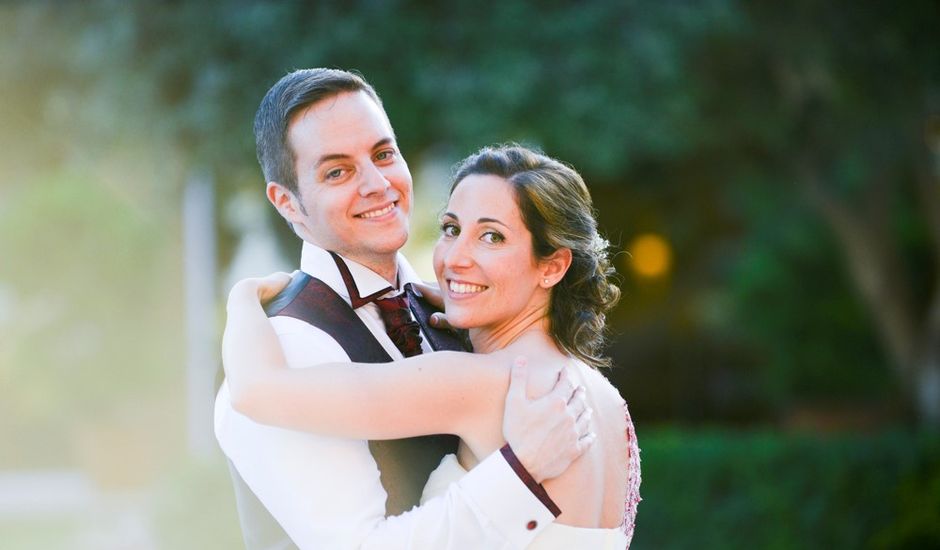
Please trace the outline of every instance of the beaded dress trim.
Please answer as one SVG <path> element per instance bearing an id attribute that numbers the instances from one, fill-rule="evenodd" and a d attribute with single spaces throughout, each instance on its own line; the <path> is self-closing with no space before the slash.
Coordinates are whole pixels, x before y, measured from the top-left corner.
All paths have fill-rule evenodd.
<path id="1" fill-rule="evenodd" d="M 624 411 L 626 419 L 627 455 L 628 472 L 627 487 L 625 499 L 624 517 L 622 527 L 627 539 L 627 547 L 628 549 L 634 532 L 638 504 L 642 499 L 639 491 L 641 482 L 640 453 L 634 428 L 626 403 L 624 403 Z"/>

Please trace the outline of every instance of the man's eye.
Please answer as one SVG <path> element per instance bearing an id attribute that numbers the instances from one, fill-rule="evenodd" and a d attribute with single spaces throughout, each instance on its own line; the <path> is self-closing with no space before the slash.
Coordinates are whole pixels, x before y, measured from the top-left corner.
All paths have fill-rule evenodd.
<path id="1" fill-rule="evenodd" d="M 451 223 L 443 223 L 441 226 L 441 231 L 444 236 L 451 237 L 455 237 L 459 235 L 460 230 L 455 224 Z"/>
<path id="2" fill-rule="evenodd" d="M 487 231 L 482 235 L 481 239 L 485 242 L 492 244 L 497 244 L 505 241 L 505 237 L 498 232 L 494 231 Z"/>
<path id="3" fill-rule="evenodd" d="M 326 178 L 329 179 L 336 179 L 342 176 L 344 170 L 340 168 L 336 168 L 336 169 L 331 170 L 326 173 Z"/>
<path id="4" fill-rule="evenodd" d="M 391 150 L 385 150 L 380 152 L 376 155 L 376 159 L 382 161 L 391 159 L 395 156 L 395 152 Z"/>

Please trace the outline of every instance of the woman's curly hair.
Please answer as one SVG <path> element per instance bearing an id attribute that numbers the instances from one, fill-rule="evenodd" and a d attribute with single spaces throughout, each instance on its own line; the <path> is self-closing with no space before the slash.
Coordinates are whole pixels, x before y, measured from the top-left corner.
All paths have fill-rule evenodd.
<path id="1" fill-rule="evenodd" d="M 573 168 L 532 149 L 514 143 L 484 148 L 460 162 L 456 167 L 451 192 L 469 175 L 496 175 L 511 183 L 525 225 L 532 235 L 534 255 L 539 259 L 545 258 L 562 248 L 570 249 L 572 262 L 563 279 L 552 288 L 549 311 L 550 333 L 561 349 L 594 367 L 610 366 L 610 360 L 602 355 L 606 325 L 605 315 L 618 301 L 621 290 L 610 280 L 615 272 L 608 255 L 609 242 L 599 235 L 591 198 L 583 179 Z"/>

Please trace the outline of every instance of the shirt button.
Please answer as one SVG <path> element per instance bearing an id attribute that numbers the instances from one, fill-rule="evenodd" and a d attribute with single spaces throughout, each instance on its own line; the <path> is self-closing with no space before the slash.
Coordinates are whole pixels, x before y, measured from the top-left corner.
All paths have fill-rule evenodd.
<path id="1" fill-rule="evenodd" d="M 528 522 L 527 527 L 528 530 L 535 530 L 538 525 L 537 521 L 533 520 Z"/>

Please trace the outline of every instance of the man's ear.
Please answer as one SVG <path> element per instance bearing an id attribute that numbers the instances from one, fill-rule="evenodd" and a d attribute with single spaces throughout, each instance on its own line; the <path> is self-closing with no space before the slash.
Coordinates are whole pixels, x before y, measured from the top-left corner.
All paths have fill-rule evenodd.
<path id="1" fill-rule="evenodd" d="M 550 288 L 559 282 L 564 276 L 571 264 L 572 260 L 572 254 L 570 249 L 566 248 L 560 248 L 553 253 L 539 262 L 541 278 L 539 284 L 544 288 Z"/>
<path id="2" fill-rule="evenodd" d="M 303 208 L 295 194 L 279 183 L 271 181 L 267 183 L 266 190 L 266 196 L 269 201 L 277 210 L 289 223 L 293 224 L 298 222 L 299 215 L 303 212 Z"/>

